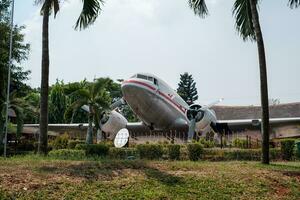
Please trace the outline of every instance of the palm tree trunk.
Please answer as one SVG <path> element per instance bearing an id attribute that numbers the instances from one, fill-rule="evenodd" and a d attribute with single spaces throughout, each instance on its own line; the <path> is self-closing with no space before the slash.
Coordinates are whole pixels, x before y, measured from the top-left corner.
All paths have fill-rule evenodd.
<path id="1" fill-rule="evenodd" d="M 261 29 L 259 19 L 257 8 L 257 0 L 250 0 L 251 12 L 252 16 L 252 20 L 254 28 L 255 34 L 258 50 L 259 63 L 260 71 L 260 78 L 261 96 L 262 118 L 261 128 L 262 132 L 262 163 L 265 164 L 269 164 L 269 112 L 268 93 L 267 74 L 266 61 L 264 43 Z"/>
<path id="2" fill-rule="evenodd" d="M 47 150 L 48 134 L 47 136 L 48 128 L 48 98 L 49 76 L 49 33 L 48 35 L 49 29 L 48 31 L 49 25 L 49 15 L 50 1 L 46 0 L 45 4 L 46 4 L 45 10 L 43 11 L 42 44 L 42 61 L 41 82 L 41 89 L 40 110 L 40 125 L 39 130 L 40 128 L 39 141 L 38 152 L 45 155 L 47 154 Z"/>
<path id="3" fill-rule="evenodd" d="M 92 144 L 93 142 L 93 123 L 92 125 L 93 121 L 93 114 L 91 113 L 89 113 L 88 122 L 89 123 L 87 133 L 86 140 L 86 144 Z M 91 109 L 90 107 L 90 111 L 92 111 Z"/>

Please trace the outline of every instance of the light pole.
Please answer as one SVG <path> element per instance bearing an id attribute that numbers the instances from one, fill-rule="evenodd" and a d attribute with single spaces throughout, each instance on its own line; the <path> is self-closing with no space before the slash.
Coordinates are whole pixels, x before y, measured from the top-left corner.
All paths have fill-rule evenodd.
<path id="1" fill-rule="evenodd" d="M 7 141 L 8 123 L 8 116 L 9 104 L 10 86 L 11 71 L 12 59 L 12 51 L 13 33 L 13 26 L 14 8 L 14 0 L 12 0 L 11 13 L 11 19 L 10 26 L 11 30 L 10 35 L 9 52 L 9 58 L 8 69 L 7 86 L 7 90 L 6 107 L 6 111 L 5 128 L 4 145 L 4 157 L 8 156 L 7 155 Z"/>

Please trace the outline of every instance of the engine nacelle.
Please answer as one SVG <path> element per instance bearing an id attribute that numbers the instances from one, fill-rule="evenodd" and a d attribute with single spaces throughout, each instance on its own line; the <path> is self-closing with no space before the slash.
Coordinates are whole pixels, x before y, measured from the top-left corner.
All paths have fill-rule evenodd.
<path id="1" fill-rule="evenodd" d="M 216 123 L 217 119 L 216 120 L 216 115 L 214 111 L 210 109 L 206 108 L 204 110 L 203 108 L 204 114 L 201 120 L 200 120 L 196 122 L 195 131 L 198 132 L 205 133 L 209 131 L 211 126 L 210 127 L 211 123 Z"/>
<path id="2" fill-rule="evenodd" d="M 105 121 L 100 124 L 102 124 L 101 127 L 102 131 L 103 131 L 108 134 L 110 139 L 114 139 L 119 130 L 123 129 L 121 128 L 126 128 L 128 122 L 126 118 L 121 114 L 118 112 L 114 110 L 107 114 L 109 115 L 104 117 L 108 118 L 103 120 Z M 101 121 L 103 121 L 102 119 Z"/>

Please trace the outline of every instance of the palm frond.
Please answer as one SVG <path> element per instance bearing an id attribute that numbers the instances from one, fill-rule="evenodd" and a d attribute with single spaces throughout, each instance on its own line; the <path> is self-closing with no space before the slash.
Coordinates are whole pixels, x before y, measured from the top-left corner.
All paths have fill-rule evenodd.
<path id="1" fill-rule="evenodd" d="M 194 11 L 195 15 L 197 15 L 201 17 L 206 17 L 204 16 L 208 15 L 208 10 L 206 5 L 205 0 L 188 0 L 189 5 L 192 10 Z"/>
<path id="2" fill-rule="evenodd" d="M 103 90 L 104 90 L 104 89 L 107 85 L 108 84 L 110 79 L 106 78 L 100 78 L 96 80 L 93 84 L 93 89 L 92 93 L 95 95 Z"/>
<path id="3" fill-rule="evenodd" d="M 56 15 L 60 9 L 59 3 L 60 5 L 60 0 L 36 0 L 34 1 L 36 5 L 42 5 L 41 12 L 40 10 L 41 15 L 44 15 L 44 13 L 48 5 L 49 9 L 48 7 L 49 13 L 48 12 L 49 16 L 53 10 L 54 12 L 54 17 L 56 17 Z"/>
<path id="4" fill-rule="evenodd" d="M 238 32 L 243 39 L 244 40 L 250 39 L 251 40 L 255 40 L 255 35 L 254 28 L 252 20 L 252 17 L 250 4 L 250 0 L 236 0 L 233 7 L 233 14 L 236 20 L 235 22 L 235 26 Z M 256 0 L 256 4 L 259 2 Z"/>
<path id="5" fill-rule="evenodd" d="M 82 0 L 83 4 L 83 7 L 79 17 L 76 22 L 75 27 L 75 29 L 84 29 L 88 27 L 89 25 L 93 24 L 100 13 L 101 11 L 101 6 L 103 5 L 104 1 L 102 0 Z"/>
<path id="6" fill-rule="evenodd" d="M 289 0 L 288 3 L 288 4 L 290 7 L 291 8 L 298 8 L 296 7 L 300 6 L 300 0 Z"/>

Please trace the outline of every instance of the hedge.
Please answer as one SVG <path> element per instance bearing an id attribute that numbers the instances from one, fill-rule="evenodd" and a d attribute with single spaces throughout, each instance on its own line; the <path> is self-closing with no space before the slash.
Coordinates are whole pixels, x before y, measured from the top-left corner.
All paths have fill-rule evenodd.
<path id="1" fill-rule="evenodd" d="M 168 158 L 172 160 L 179 160 L 180 158 L 180 145 L 168 145 Z"/>
<path id="2" fill-rule="evenodd" d="M 104 157 L 108 155 L 109 150 L 109 146 L 105 144 L 77 144 L 75 147 L 76 150 L 84 150 L 87 156 L 97 156 Z"/>
<path id="3" fill-rule="evenodd" d="M 136 148 L 119 148 L 111 147 L 108 154 L 110 158 L 117 159 L 127 159 L 134 158 L 138 157 L 138 152 Z"/>
<path id="4" fill-rule="evenodd" d="M 161 159 L 163 155 L 163 147 L 161 145 L 155 144 L 139 144 L 141 145 L 137 145 L 137 150 L 141 159 L 151 159 L 149 160 L 157 159 Z"/>
<path id="5" fill-rule="evenodd" d="M 282 140 L 280 141 L 281 147 L 282 159 L 287 160 L 291 160 L 293 156 L 294 152 L 295 140 L 291 139 L 284 139 L 286 140 Z"/>
<path id="6" fill-rule="evenodd" d="M 203 151 L 203 146 L 200 144 L 194 143 L 196 144 L 188 144 L 187 146 L 188 154 L 188 158 L 193 161 L 197 161 L 198 160 L 202 157 Z"/>

